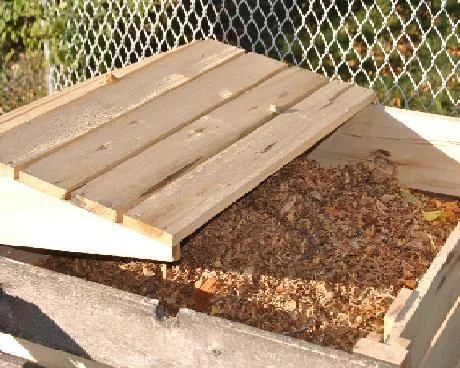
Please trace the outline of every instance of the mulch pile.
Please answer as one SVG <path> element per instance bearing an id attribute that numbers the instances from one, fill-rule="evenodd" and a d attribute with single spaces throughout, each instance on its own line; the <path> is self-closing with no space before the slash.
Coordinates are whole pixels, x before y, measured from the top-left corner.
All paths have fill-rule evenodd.
<path id="1" fill-rule="evenodd" d="M 77 257 L 50 257 L 44 262 L 43 267 L 161 300 L 170 316 L 185 307 L 315 343 L 351 351 L 357 340 L 372 331 L 383 333 L 383 317 L 401 287 L 415 288 L 418 280 L 427 269 L 449 234 L 460 219 L 460 202 L 449 198 L 439 198 L 400 187 L 395 176 L 395 169 L 385 156 L 377 153 L 371 160 L 336 169 L 324 169 L 303 154 L 213 219 L 184 242 L 180 262 L 166 266 L 160 263 L 135 260 L 107 260 L 85 256 Z"/>

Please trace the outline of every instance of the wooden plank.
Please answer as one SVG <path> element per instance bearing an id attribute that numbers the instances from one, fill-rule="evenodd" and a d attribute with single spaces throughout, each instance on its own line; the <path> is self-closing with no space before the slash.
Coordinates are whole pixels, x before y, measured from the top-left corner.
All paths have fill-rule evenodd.
<path id="1" fill-rule="evenodd" d="M 325 167 L 344 165 L 349 162 L 367 159 L 371 153 L 380 150 L 388 152 L 390 159 L 398 165 L 398 178 L 400 183 L 411 188 L 457 196 L 460 197 L 460 118 L 449 117 L 374 105 L 364 109 L 325 140 L 309 154 L 310 158 L 316 160 Z"/>
<path id="2" fill-rule="evenodd" d="M 14 357 L 10 355 L 4 354 L 0 352 L 0 368 L 22 368 L 27 367 L 28 364 L 29 368 L 38 368 L 39 366 L 34 367 L 34 366 L 29 364 L 26 360 L 16 357 Z"/>
<path id="3" fill-rule="evenodd" d="M 460 296 L 459 296 L 436 333 L 431 342 L 429 347 L 420 363 L 420 367 L 424 368 L 428 368 L 432 367 L 441 368 L 460 367 L 460 355 L 459 351 L 460 343 Z"/>
<path id="4" fill-rule="evenodd" d="M 240 197 L 252 189 L 269 176 L 328 134 L 374 99 L 374 95 L 371 91 L 337 81 L 333 81 L 315 93 L 228 148 L 159 191 L 125 214 L 122 222 L 127 226 L 147 234 L 168 244 L 175 244 L 201 226 Z"/>
<path id="5" fill-rule="evenodd" d="M 31 103 L 14 110 L 6 114 L 0 116 L 0 134 L 26 123 L 35 118 L 68 103 L 101 86 L 105 85 L 108 81 L 108 76 L 112 75 L 119 79 L 120 78 L 166 56 L 174 53 L 194 43 L 194 42 L 188 44 L 160 54 L 154 55 L 141 61 L 122 68 L 116 69 L 106 74 L 92 78 L 83 82 L 74 85 L 52 94 L 39 99 Z"/>
<path id="6" fill-rule="evenodd" d="M 214 41 L 209 40 L 198 42 L 174 54 L 174 58 L 164 57 L 138 71 L 129 74 L 115 82 L 96 89 L 69 104 L 60 107 L 40 116 L 24 126 L 6 133 L 0 137 L 0 169 L 12 177 L 16 178 L 20 169 L 43 156 L 76 139 L 93 129 L 100 126 L 170 90 L 194 79 L 204 72 L 209 70 L 240 55 L 243 51 Z"/>
<path id="7" fill-rule="evenodd" d="M 401 288 L 397 295 L 396 299 L 392 303 L 389 308 L 384 317 L 384 341 L 387 342 L 390 338 L 391 332 L 396 320 L 400 314 L 402 310 L 406 304 L 408 299 L 413 292 L 409 289 L 405 288 Z"/>
<path id="8" fill-rule="evenodd" d="M 170 262 L 179 258 L 180 252 L 179 247 L 171 247 L 121 225 L 112 222 L 69 203 L 50 196 L 9 178 L 0 176 L 0 240 L 0 244 L 21 247 L 39 248 L 63 251 L 158 260 L 166 262 Z"/>
<path id="9" fill-rule="evenodd" d="M 60 198 L 66 198 L 70 192 L 122 162 L 130 158 L 217 107 L 234 98 L 288 66 L 284 63 L 253 53 L 249 53 L 209 72 L 179 88 L 158 98 L 88 134 L 80 139 L 37 161 L 19 173 L 20 181 Z M 191 97 L 199 93 L 199 98 Z"/>
<path id="10" fill-rule="evenodd" d="M 297 103 L 327 83 L 327 79 L 309 71 L 297 68 L 291 68 L 279 74 L 234 100 L 211 112 L 191 124 L 120 165 L 104 175 L 98 177 L 78 190 L 73 195 L 74 202 L 87 209 L 105 216 L 113 221 L 120 221 L 124 212 L 135 206 L 152 193 L 163 181 L 183 174 L 244 136 L 275 116 L 269 109 L 270 104 L 275 104 L 281 112 Z"/>
<path id="11" fill-rule="evenodd" d="M 410 354 L 413 366 L 419 366 L 434 337 L 448 314 L 460 296 L 460 222 L 451 233 L 443 246 L 420 281 L 416 290 L 413 291 L 394 323 L 393 331 L 395 335 L 411 340 Z"/>
<path id="12" fill-rule="evenodd" d="M 408 351 L 398 346 L 390 345 L 378 342 L 374 340 L 367 338 L 362 338 L 358 340 L 358 341 L 353 350 L 354 354 L 373 358 L 378 360 L 384 362 L 391 364 L 395 367 L 411 367 L 408 363 Z"/>
<path id="13" fill-rule="evenodd" d="M 73 368 L 77 367 L 92 368 L 111 368 L 108 365 L 95 362 L 91 360 L 72 354 L 62 351 L 49 348 L 45 346 L 28 341 L 24 339 L 0 332 L 0 351 L 26 360 L 47 368 Z M 30 324 L 35 321 L 30 320 Z"/>
<path id="14" fill-rule="evenodd" d="M 164 367 L 213 367 L 217 368 L 240 367 L 262 368 L 271 367 L 296 368 L 302 367 L 317 368 L 387 368 L 389 365 L 278 334 L 270 333 L 256 328 L 183 309 L 176 316 L 161 322 L 156 318 L 158 301 L 118 290 L 102 285 L 13 261 L 0 257 L 0 280 L 6 284 L 5 297 L 0 298 L 0 308 L 6 311 L 3 325 L 15 335 L 22 335 L 27 331 L 28 339 L 51 348 L 59 348 L 75 354 L 82 350 L 94 360 L 116 367 L 131 368 Z M 59 335 L 51 331 L 45 335 L 27 320 L 39 313 L 46 316 L 67 335 L 70 339 L 59 339 Z"/>
<path id="15" fill-rule="evenodd" d="M 0 134 L 26 123 L 31 120 L 56 108 L 74 100 L 95 89 L 106 84 L 106 75 L 102 76 L 99 76 L 77 84 L 58 92 L 39 99 L 31 103 L 0 116 Z"/>

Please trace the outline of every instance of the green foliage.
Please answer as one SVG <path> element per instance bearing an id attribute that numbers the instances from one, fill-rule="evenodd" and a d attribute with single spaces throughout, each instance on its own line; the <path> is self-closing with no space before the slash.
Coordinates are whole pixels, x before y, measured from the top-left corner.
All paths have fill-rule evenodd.
<path id="1" fill-rule="evenodd" d="M 17 60 L 21 53 L 34 53 L 43 49 L 44 42 L 48 41 L 50 48 L 52 62 L 61 61 L 66 52 L 61 45 L 59 36 L 63 34 L 68 17 L 67 7 L 66 2 L 55 2 L 44 6 L 40 0 L 2 0 L 0 3 L 0 32 L 0 61 L 2 66 L 6 63 Z"/>

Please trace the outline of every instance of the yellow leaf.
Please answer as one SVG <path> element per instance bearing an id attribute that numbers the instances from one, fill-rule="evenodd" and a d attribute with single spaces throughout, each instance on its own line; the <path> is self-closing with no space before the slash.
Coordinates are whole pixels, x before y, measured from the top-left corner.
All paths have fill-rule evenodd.
<path id="1" fill-rule="evenodd" d="M 213 306 L 212 305 L 211 310 L 210 314 L 214 316 L 215 315 L 217 315 L 221 313 L 221 312 L 220 308 L 216 306 Z"/>
<path id="2" fill-rule="evenodd" d="M 422 211 L 422 214 L 425 220 L 430 221 L 428 222 L 433 221 L 445 216 L 444 211 L 440 210 L 436 211 Z"/>
<path id="3" fill-rule="evenodd" d="M 402 196 L 405 201 L 413 204 L 417 206 L 417 207 L 421 207 L 422 205 L 421 201 L 412 194 L 408 188 L 403 188 L 403 186 L 400 190 Z"/>

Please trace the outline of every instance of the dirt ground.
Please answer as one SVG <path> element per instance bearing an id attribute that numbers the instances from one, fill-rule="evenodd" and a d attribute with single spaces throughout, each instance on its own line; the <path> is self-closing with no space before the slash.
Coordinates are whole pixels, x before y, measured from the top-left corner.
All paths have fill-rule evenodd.
<path id="1" fill-rule="evenodd" d="M 325 169 L 308 160 L 305 154 L 299 157 L 216 217 L 183 242 L 181 260 L 172 265 L 135 260 L 98 258 L 88 256 L 50 257 L 41 266 L 161 300 L 167 314 L 174 315 L 181 306 L 319 344 L 351 351 L 357 340 L 372 331 L 383 333 L 383 316 L 401 287 L 414 288 L 453 228 L 460 219 L 460 202 L 455 199 L 414 192 L 399 186 L 394 168 L 384 155 L 378 153 L 368 161 L 337 169 Z"/>

